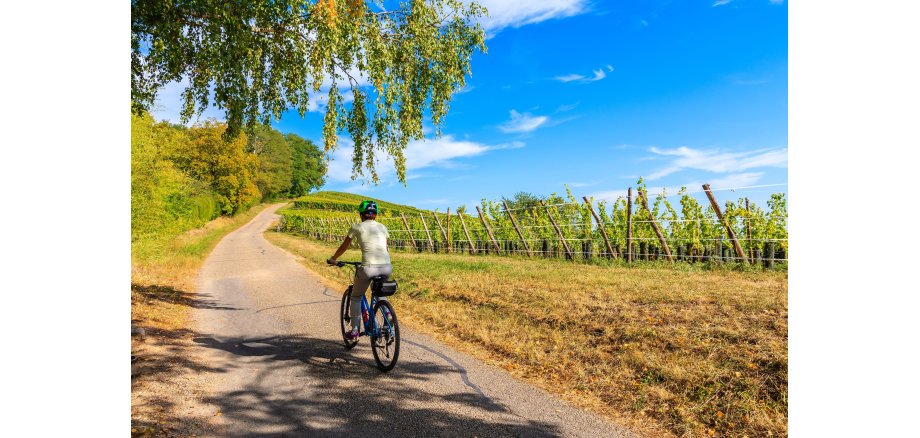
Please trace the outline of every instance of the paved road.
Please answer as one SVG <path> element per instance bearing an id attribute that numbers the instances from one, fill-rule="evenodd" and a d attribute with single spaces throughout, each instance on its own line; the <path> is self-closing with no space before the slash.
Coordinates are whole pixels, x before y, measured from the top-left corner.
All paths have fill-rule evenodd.
<path id="1" fill-rule="evenodd" d="M 470 437 L 531 436 L 633 437 L 626 429 L 578 409 L 515 379 L 502 370 L 487 366 L 407 327 L 402 327 L 402 346 L 398 366 L 387 374 L 377 370 L 366 337 L 354 350 L 344 350 L 336 317 L 342 292 L 328 289 L 289 254 L 271 245 L 261 234 L 273 222 L 278 204 L 263 211 L 248 224 L 224 238 L 206 260 L 198 281 L 198 290 L 208 303 L 195 310 L 196 343 L 202 347 L 206 370 L 199 374 L 200 385 L 207 389 L 202 400 L 214 413 L 209 432 L 216 436 L 458 436 Z"/>

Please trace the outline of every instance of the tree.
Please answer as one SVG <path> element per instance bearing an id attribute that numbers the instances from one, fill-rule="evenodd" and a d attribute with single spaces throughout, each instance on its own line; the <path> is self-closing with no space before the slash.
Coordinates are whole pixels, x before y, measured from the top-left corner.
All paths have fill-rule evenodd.
<path id="1" fill-rule="evenodd" d="M 313 142 L 291 133 L 284 136 L 291 150 L 292 158 L 292 170 L 289 196 L 294 197 L 304 196 L 312 190 L 321 187 L 325 182 L 325 175 L 327 170 L 323 154 Z"/>
<path id="2" fill-rule="evenodd" d="M 181 144 L 173 151 L 172 161 L 181 169 L 193 178 L 206 184 L 212 189 L 224 214 L 234 214 L 258 200 L 260 195 L 258 188 L 253 181 L 259 165 L 258 156 L 244 151 L 248 139 L 244 133 L 231 140 L 227 140 L 224 134 L 227 128 L 225 124 L 208 121 L 203 125 L 193 127 L 188 133 L 189 141 Z"/>
<path id="3" fill-rule="evenodd" d="M 529 210 L 540 206 L 540 198 L 528 192 L 516 192 L 512 198 L 502 197 L 502 201 L 507 202 L 510 208 L 515 210 L 522 209 L 527 209 Z"/>
<path id="4" fill-rule="evenodd" d="M 146 115 L 132 116 L 131 155 L 131 219 L 132 241 L 165 233 L 171 233 L 200 226 L 218 214 L 213 195 L 206 184 L 199 182 L 180 170 L 168 157 L 181 145 L 188 142 L 187 131 L 183 125 L 182 129 L 163 123 L 154 123 L 153 117 Z"/>
<path id="5" fill-rule="evenodd" d="M 219 0 L 132 0 L 132 109 L 138 114 L 151 106 L 159 89 L 169 82 L 187 80 L 181 116 L 184 122 L 207 108 L 211 100 L 226 113 L 228 137 L 236 136 L 244 125 L 251 130 L 257 122 L 268 124 L 292 107 L 304 118 L 311 98 L 323 88 L 327 94 L 323 134 L 325 152 L 335 150 L 338 133 L 347 131 L 354 143 L 352 179 L 369 172 L 371 181 L 379 182 L 375 166 L 378 152 L 393 157 L 399 180 L 405 184 L 405 158 L 403 152 L 409 141 L 423 138 L 422 120 L 428 110 L 437 136 L 453 95 L 464 86 L 474 51 L 486 51 L 483 28 L 475 21 L 486 12 L 482 6 L 457 0 L 421 0 L 401 3 L 394 9 L 385 11 L 379 3 L 356 0 L 258 0 L 230 3 Z M 352 103 L 348 109 L 339 87 L 350 87 Z"/>
<path id="6" fill-rule="evenodd" d="M 263 200 L 272 200 L 289 192 L 292 179 L 292 151 L 284 135 L 274 129 L 262 126 L 257 126 L 249 137 L 249 142 L 246 150 L 257 155 L 259 159 L 259 168 L 256 178 L 256 184 L 262 195 Z"/>

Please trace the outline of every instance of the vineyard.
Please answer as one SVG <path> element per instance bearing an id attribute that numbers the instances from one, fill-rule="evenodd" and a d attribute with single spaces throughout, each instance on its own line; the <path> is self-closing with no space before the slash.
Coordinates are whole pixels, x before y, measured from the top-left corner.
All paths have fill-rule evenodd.
<path id="1" fill-rule="evenodd" d="M 445 253 L 492 254 L 515 256 L 558 258 L 586 261 L 603 258 L 630 262 L 660 260 L 693 263 L 731 263 L 761 266 L 766 269 L 783 269 L 787 266 L 788 249 L 786 193 L 769 193 L 766 210 L 744 197 L 717 203 L 716 195 L 728 191 L 735 193 L 773 187 L 713 188 L 703 184 L 702 191 L 691 192 L 685 186 L 671 198 L 667 192 L 649 193 L 640 178 L 637 190 L 630 189 L 612 202 L 584 197 L 577 199 L 566 186 L 565 197 L 554 194 L 542 199 L 525 194 L 497 201 L 484 200 L 471 212 L 464 207 L 443 212 L 424 210 L 377 200 L 380 210 L 377 220 L 389 228 L 391 248 L 406 251 Z M 341 241 L 358 218 L 354 208 L 363 197 L 339 192 L 319 192 L 296 199 L 292 208 L 280 212 L 282 218 L 278 229 L 305 235 L 318 240 Z"/>

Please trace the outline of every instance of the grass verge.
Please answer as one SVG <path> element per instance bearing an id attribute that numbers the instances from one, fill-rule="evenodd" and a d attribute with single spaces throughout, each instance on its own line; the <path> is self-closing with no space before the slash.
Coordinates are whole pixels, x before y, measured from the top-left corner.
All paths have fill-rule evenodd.
<path id="1" fill-rule="evenodd" d="M 786 273 L 694 269 L 692 265 L 603 266 L 547 260 L 487 256 L 393 253 L 394 276 L 400 283 L 400 293 L 392 299 L 402 319 L 413 326 L 578 405 L 654 435 L 701 436 L 787 436 L 787 277 Z M 308 240 L 284 233 L 266 232 L 268 240 L 303 258 L 303 263 L 313 271 L 342 285 L 350 283 L 345 271 L 325 268 L 324 260 L 334 252 L 335 244 Z M 351 249 L 342 260 L 359 260 L 359 252 Z"/>
<path id="2" fill-rule="evenodd" d="M 133 342 L 132 355 L 138 355 L 139 361 L 131 369 L 138 374 L 132 377 L 132 436 L 164 436 L 187 435 L 179 415 L 173 412 L 178 403 L 177 398 L 189 381 L 179 376 L 183 373 L 194 371 L 195 365 L 188 357 L 191 332 L 188 327 L 191 311 L 196 305 L 195 282 L 198 271 L 209 253 L 224 236 L 248 222 L 268 205 L 256 205 L 246 212 L 231 218 L 221 217 L 207 223 L 204 227 L 173 235 L 168 235 L 132 242 L 131 303 L 131 325 L 143 328 L 148 336 L 143 343 Z"/>

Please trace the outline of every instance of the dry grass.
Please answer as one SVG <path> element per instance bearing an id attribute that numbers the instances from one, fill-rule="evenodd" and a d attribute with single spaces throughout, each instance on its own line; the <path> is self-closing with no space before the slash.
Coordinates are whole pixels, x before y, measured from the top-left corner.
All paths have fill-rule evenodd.
<path id="1" fill-rule="evenodd" d="M 144 343 L 133 342 L 132 353 L 140 358 L 135 368 L 139 374 L 132 378 L 132 436 L 166 436 L 183 435 L 180 416 L 174 412 L 179 386 L 188 384 L 188 379 L 181 378 L 180 374 L 189 372 L 188 359 L 191 332 L 188 327 L 191 311 L 197 304 L 195 293 L 195 278 L 207 255 L 223 236 L 248 222 L 266 206 L 260 205 L 232 218 L 222 217 L 210 222 L 203 227 L 179 235 L 132 243 L 131 302 L 131 326 L 143 327 L 147 333 L 147 339 Z"/>
<path id="2" fill-rule="evenodd" d="M 583 407 L 627 423 L 652 435 L 703 436 L 787 436 L 787 277 L 785 273 L 694 270 L 688 265 L 602 266 L 500 257 L 393 253 L 396 276 L 402 291 L 394 300 L 401 317 L 410 324 Z M 344 271 L 324 267 L 324 260 L 334 251 L 334 245 L 271 232 L 269 240 L 303 257 L 305 266 L 343 285 L 351 282 Z M 359 259 L 358 251 L 351 250 L 342 259 Z"/>

